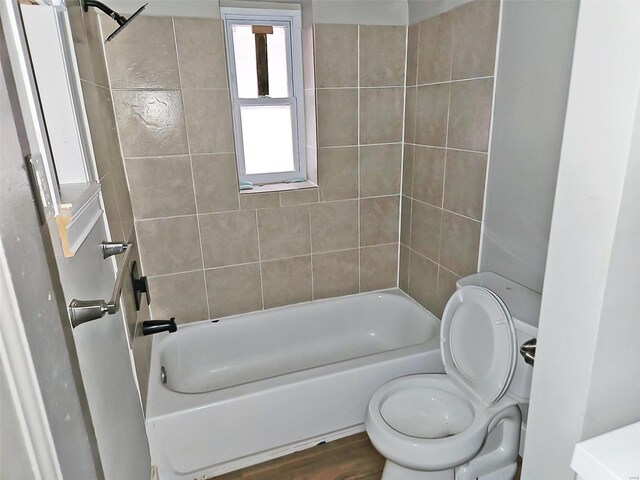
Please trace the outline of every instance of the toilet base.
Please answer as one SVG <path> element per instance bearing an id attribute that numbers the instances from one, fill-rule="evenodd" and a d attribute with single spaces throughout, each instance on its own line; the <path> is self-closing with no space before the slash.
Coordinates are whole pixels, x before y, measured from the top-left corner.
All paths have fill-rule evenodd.
<path id="1" fill-rule="evenodd" d="M 381 480 L 455 480 L 455 473 L 454 469 L 450 469 L 441 471 L 421 471 L 407 468 L 387 460 L 385 464 Z"/>

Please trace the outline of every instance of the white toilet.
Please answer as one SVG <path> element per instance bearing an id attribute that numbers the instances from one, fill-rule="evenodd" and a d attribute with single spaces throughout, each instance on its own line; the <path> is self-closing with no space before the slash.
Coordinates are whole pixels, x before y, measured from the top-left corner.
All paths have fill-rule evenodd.
<path id="1" fill-rule="evenodd" d="M 535 292 L 494 273 L 478 273 L 457 281 L 457 289 L 448 302 L 443 315 L 440 333 L 441 351 L 446 374 L 411 375 L 390 381 L 375 392 L 369 403 L 365 420 L 366 431 L 374 447 L 387 459 L 382 480 L 476 480 L 513 479 L 516 472 L 521 430 L 521 412 L 518 404 L 528 403 L 532 370 L 518 351 L 522 344 L 536 337 L 541 296 Z"/>

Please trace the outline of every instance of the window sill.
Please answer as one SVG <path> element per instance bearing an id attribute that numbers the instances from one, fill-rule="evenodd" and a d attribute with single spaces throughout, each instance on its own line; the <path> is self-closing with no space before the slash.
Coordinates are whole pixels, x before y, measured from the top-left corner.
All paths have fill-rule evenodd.
<path id="1" fill-rule="evenodd" d="M 249 190 L 240 190 L 239 193 L 241 195 L 247 195 L 259 193 L 276 192 L 288 191 L 306 189 L 317 188 L 319 186 L 308 180 L 303 182 L 289 183 L 279 183 L 259 185 L 254 185 L 253 189 Z"/>

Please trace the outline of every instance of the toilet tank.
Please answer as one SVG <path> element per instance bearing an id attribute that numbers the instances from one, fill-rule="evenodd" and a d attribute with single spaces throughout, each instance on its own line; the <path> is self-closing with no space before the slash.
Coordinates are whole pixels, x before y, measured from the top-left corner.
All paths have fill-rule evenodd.
<path id="1" fill-rule="evenodd" d="M 516 332 L 517 354 L 517 363 L 513 378 L 507 391 L 508 395 L 520 403 L 528 403 L 530 392 L 533 367 L 525 363 L 519 352 L 521 345 L 532 338 L 536 338 L 539 318 L 541 297 L 539 293 L 492 272 L 481 272 L 463 278 L 457 281 L 457 288 L 469 285 L 481 286 L 490 290 L 501 298 L 511 314 Z"/>

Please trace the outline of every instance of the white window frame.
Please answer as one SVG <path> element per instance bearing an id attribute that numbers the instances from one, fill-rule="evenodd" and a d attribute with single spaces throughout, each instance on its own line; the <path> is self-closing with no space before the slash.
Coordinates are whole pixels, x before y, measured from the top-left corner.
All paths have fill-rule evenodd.
<path id="1" fill-rule="evenodd" d="M 226 7 L 221 9 L 221 15 L 224 21 L 227 59 L 231 94 L 237 165 L 239 180 L 256 184 L 264 184 L 283 183 L 298 179 L 306 179 L 304 108 L 304 98 L 302 66 L 301 10 Z M 263 98 L 247 99 L 238 97 L 238 91 L 232 30 L 231 25 L 264 25 L 283 26 L 288 29 L 287 54 L 287 63 L 290 74 L 289 83 L 290 98 Z M 258 174 L 246 174 L 240 108 L 249 105 L 288 105 L 292 107 L 292 132 L 294 165 L 295 171 Z"/>

